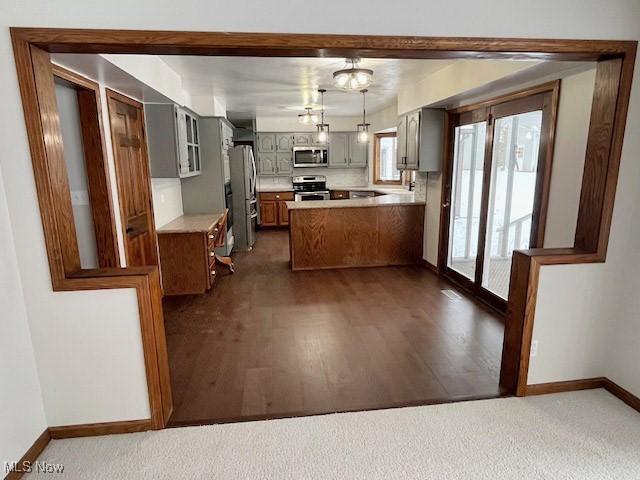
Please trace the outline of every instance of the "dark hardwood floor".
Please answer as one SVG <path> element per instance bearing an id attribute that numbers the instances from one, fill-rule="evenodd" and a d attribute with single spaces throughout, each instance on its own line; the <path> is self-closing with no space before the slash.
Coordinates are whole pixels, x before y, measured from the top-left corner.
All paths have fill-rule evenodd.
<path id="1" fill-rule="evenodd" d="M 165 317 L 175 410 L 169 424 L 180 425 L 281 417 L 443 402 L 499 395 L 498 381 L 504 326 L 497 315 L 458 292 L 460 298 L 449 298 L 441 290 L 456 288 L 420 266 L 294 272 L 289 271 L 288 233 L 284 231 L 259 231 L 253 252 L 235 254 L 236 274 L 219 277 L 213 291 L 205 295 L 164 298 Z"/>

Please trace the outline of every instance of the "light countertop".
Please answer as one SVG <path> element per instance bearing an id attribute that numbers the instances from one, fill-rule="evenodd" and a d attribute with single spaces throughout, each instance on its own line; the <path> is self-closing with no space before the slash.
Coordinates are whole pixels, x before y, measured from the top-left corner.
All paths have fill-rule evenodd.
<path id="1" fill-rule="evenodd" d="M 372 197 L 354 199 L 334 200 L 291 201 L 286 202 L 287 208 L 291 210 L 322 209 L 366 207 L 372 207 L 396 205 L 424 205 L 427 203 L 423 200 L 416 200 L 414 192 L 406 192 L 401 194 L 393 193 Z"/>
<path id="2" fill-rule="evenodd" d="M 201 214 L 183 215 L 177 218 L 157 229 L 157 234 L 170 233 L 195 233 L 206 232 L 212 229 L 224 217 L 224 213 L 215 213 L 211 214 Z"/>
<path id="3" fill-rule="evenodd" d="M 258 193 L 263 192 L 288 192 L 293 191 L 293 187 L 289 185 L 268 185 L 266 186 L 257 186 L 256 190 Z"/>

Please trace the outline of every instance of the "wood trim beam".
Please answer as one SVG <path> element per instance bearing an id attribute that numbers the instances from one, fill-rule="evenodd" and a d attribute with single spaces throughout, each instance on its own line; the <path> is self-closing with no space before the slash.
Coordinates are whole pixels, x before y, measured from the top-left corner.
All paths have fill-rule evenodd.
<path id="1" fill-rule="evenodd" d="M 328 56 L 349 57 L 358 56 L 376 58 L 470 58 L 564 60 L 597 60 L 605 56 L 617 55 L 627 52 L 635 42 L 627 41 L 491 38 L 342 35 L 314 34 L 227 32 L 142 31 L 134 30 L 30 28 L 12 26 L 12 30 L 26 41 L 50 52 L 61 53 L 90 53 L 216 55 L 275 56 Z"/>
<path id="2" fill-rule="evenodd" d="M 596 74 L 583 177 L 575 239 L 575 246 L 590 251 L 598 251 L 600 235 L 600 226 L 602 222 L 601 214 L 604 203 L 614 126 L 618 92 L 621 79 L 622 59 L 617 58 L 597 63 Z"/>

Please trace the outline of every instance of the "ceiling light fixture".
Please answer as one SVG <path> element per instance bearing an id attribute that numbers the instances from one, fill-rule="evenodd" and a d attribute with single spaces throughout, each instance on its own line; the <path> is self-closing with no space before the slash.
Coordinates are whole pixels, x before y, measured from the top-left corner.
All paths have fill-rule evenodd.
<path id="1" fill-rule="evenodd" d="M 361 92 L 363 96 L 363 119 L 362 123 L 357 124 L 357 143 L 367 143 L 369 139 L 369 128 L 370 124 L 366 122 L 366 93 L 369 91 L 366 89 L 362 89 Z"/>
<path id="2" fill-rule="evenodd" d="M 298 122 L 304 125 L 309 125 L 314 124 L 318 122 L 318 116 L 316 113 L 312 112 L 312 107 L 305 107 L 306 113 L 298 115 Z"/>
<path id="3" fill-rule="evenodd" d="M 317 131 L 317 142 L 323 144 L 328 142 L 329 138 L 329 124 L 324 122 L 324 94 L 326 91 L 326 89 L 319 89 L 318 91 L 321 96 L 321 121 L 316 125 Z"/>
<path id="4" fill-rule="evenodd" d="M 361 68 L 358 67 L 360 59 L 355 58 L 346 60 L 347 65 L 351 64 L 350 68 L 339 70 L 333 73 L 334 82 L 337 87 L 345 90 L 356 91 L 366 88 L 371 85 L 373 78 L 373 70 Z"/>

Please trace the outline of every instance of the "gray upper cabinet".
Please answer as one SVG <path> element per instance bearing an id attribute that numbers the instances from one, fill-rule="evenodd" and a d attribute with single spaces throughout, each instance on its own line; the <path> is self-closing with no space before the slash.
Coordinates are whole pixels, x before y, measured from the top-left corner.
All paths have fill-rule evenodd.
<path id="1" fill-rule="evenodd" d="M 357 133 L 353 132 L 348 134 L 349 156 L 349 168 L 359 168 L 366 167 L 367 163 L 368 151 L 369 143 L 359 143 L 357 140 Z"/>
<path id="2" fill-rule="evenodd" d="M 277 175 L 289 175 L 293 173 L 292 156 L 291 152 L 280 152 L 276 154 L 276 159 Z"/>
<path id="3" fill-rule="evenodd" d="M 277 152 L 291 152 L 293 145 L 293 134 L 286 133 L 284 134 L 276 134 L 276 148 Z"/>
<path id="4" fill-rule="evenodd" d="M 441 170 L 444 112 L 443 110 L 424 108 L 399 117 L 397 135 L 397 162 L 399 170 L 416 170 L 427 172 Z"/>
<path id="5" fill-rule="evenodd" d="M 277 175 L 276 153 L 268 153 L 260 152 L 258 160 L 258 173 L 261 175 Z"/>
<path id="6" fill-rule="evenodd" d="M 313 134 L 311 133 L 297 133 L 293 135 L 293 142 L 294 146 L 309 146 L 312 144 L 313 138 Z"/>
<path id="7" fill-rule="evenodd" d="M 420 126 L 421 112 L 418 110 L 407 115 L 406 140 L 406 154 L 404 164 L 405 168 L 409 170 L 417 170 L 419 165 Z"/>
<path id="8" fill-rule="evenodd" d="M 276 143 L 275 134 L 268 134 L 261 133 L 257 134 L 258 152 L 276 152 Z"/>
<path id="9" fill-rule="evenodd" d="M 329 155 L 329 167 L 334 168 L 348 168 L 348 133 L 330 133 L 330 139 L 328 157 Z"/>
<path id="10" fill-rule="evenodd" d="M 199 129 L 199 120 L 197 116 L 173 104 L 148 104 L 144 107 L 151 174 L 152 178 L 184 178 L 201 174 L 201 159 Z"/>

